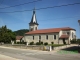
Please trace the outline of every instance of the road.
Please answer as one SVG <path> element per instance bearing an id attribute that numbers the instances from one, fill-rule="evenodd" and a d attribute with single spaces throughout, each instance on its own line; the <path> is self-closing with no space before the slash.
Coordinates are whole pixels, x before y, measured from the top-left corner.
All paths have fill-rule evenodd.
<path id="1" fill-rule="evenodd" d="M 11 48 L 0 47 L 0 54 L 1 54 L 15 58 L 25 60 L 80 60 L 80 54 L 62 54 L 55 52 L 47 52 L 39 51 L 27 50 L 23 49 L 25 50 L 21 49 L 19 49 L 13 48 L 15 49 Z"/>

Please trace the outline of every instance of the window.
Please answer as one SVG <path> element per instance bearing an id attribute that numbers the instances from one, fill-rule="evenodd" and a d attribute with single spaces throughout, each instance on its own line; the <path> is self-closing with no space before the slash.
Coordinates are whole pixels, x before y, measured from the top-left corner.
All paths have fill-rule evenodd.
<path id="1" fill-rule="evenodd" d="M 74 38 L 74 33 L 72 31 L 72 38 Z"/>
<path id="2" fill-rule="evenodd" d="M 39 34 L 39 40 L 41 40 L 41 36 Z"/>
<path id="3" fill-rule="evenodd" d="M 56 35 L 54 35 L 54 39 L 56 39 Z"/>
<path id="4" fill-rule="evenodd" d="M 33 31 L 33 29 L 32 27 L 30 31 Z"/>
<path id="5" fill-rule="evenodd" d="M 64 31 L 61 33 L 66 34 L 66 32 Z"/>
<path id="6" fill-rule="evenodd" d="M 46 35 L 46 39 L 48 40 L 48 35 Z"/>
<path id="7" fill-rule="evenodd" d="M 67 32 L 67 35 L 70 35 L 70 32 Z"/>
<path id="8" fill-rule="evenodd" d="M 34 29 L 37 30 L 37 27 Z"/>
<path id="9" fill-rule="evenodd" d="M 33 39 L 34 41 L 34 37 L 33 35 Z"/>

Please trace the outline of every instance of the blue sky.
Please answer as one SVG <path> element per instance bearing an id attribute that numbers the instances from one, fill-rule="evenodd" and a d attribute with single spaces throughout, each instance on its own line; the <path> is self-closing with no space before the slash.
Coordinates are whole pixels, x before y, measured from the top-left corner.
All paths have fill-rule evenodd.
<path id="1" fill-rule="evenodd" d="M 51 28 L 66 27 L 70 27 L 76 29 L 76 32 L 78 39 L 80 36 L 78 21 L 80 18 L 80 4 L 75 4 L 77 5 L 67 6 L 57 7 L 53 8 L 38 10 L 36 10 L 36 14 L 37 20 L 39 24 L 39 29 Z M 32 13 L 34 12 L 30 11 L 24 11 L 26 12 L 22 12 L 8 13 L 0 13 L 0 27 L 3 25 L 7 25 L 8 28 L 14 31 L 21 29 L 29 29 L 29 25 L 27 24 L 31 21 Z M 54 6 L 58 6 L 68 4 L 76 3 L 80 3 L 80 0 L 41 0 L 43 1 L 39 1 L 34 4 L 34 3 L 27 4 L 20 6 L 18 6 L 10 8 L 0 9 L 0 12 L 8 12 L 19 11 L 28 10 L 32 10 L 34 7 L 35 4 L 36 9 L 41 8 L 49 7 Z M 30 2 L 35 0 L 0 0 L 0 8 L 12 6 L 19 4 Z"/>

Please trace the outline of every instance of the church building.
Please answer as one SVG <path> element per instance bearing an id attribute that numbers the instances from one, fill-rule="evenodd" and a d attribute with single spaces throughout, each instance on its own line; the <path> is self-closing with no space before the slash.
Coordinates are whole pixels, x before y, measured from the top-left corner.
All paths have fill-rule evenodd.
<path id="1" fill-rule="evenodd" d="M 36 13 L 34 8 L 32 18 L 29 24 L 29 31 L 30 32 L 26 33 L 25 32 L 24 41 L 29 43 L 31 42 L 34 42 L 35 43 L 40 41 L 44 43 L 47 42 L 49 44 L 51 44 L 51 42 L 54 42 L 54 44 L 70 44 L 70 40 L 77 38 L 76 37 L 76 30 L 70 27 L 54 28 L 46 29 L 40 29 L 39 31 L 38 27 L 39 25 L 36 18 Z"/>

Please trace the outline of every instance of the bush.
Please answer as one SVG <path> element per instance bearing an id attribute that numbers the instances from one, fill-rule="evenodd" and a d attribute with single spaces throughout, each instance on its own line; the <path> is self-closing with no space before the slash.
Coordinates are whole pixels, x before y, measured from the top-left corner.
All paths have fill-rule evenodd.
<path id="1" fill-rule="evenodd" d="M 34 45 L 34 42 L 30 42 L 29 46 L 30 45 Z"/>
<path id="2" fill-rule="evenodd" d="M 26 44 L 26 42 L 23 42 L 23 44 Z"/>
<path id="3" fill-rule="evenodd" d="M 54 44 L 54 42 L 51 42 L 51 44 Z"/>
<path id="4" fill-rule="evenodd" d="M 43 42 L 41 42 L 41 45 L 43 45 Z"/>
<path id="5" fill-rule="evenodd" d="M 17 42 L 17 44 L 20 44 L 20 42 Z"/>
<path id="6" fill-rule="evenodd" d="M 80 44 L 80 39 L 77 39 L 77 44 Z"/>
<path id="7" fill-rule="evenodd" d="M 41 45 L 41 43 L 37 42 L 36 41 L 36 45 Z"/>
<path id="8" fill-rule="evenodd" d="M 16 44 L 26 44 L 26 42 L 13 42 Z"/>
<path id="9" fill-rule="evenodd" d="M 74 39 L 70 41 L 72 43 L 70 44 L 75 44 L 77 42 L 76 39 Z"/>
<path id="10" fill-rule="evenodd" d="M 44 45 L 48 45 L 47 41 L 46 43 L 45 41 Z"/>
<path id="11" fill-rule="evenodd" d="M 16 44 L 16 41 L 14 41 L 14 44 Z"/>

